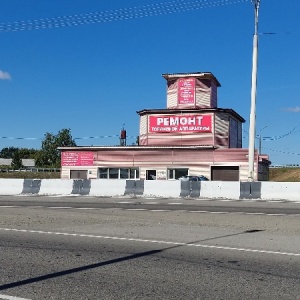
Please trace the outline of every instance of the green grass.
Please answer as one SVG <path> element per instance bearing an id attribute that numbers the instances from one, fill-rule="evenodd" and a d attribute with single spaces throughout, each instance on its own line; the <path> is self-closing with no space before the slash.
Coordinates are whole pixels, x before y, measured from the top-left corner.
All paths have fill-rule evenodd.
<path id="1" fill-rule="evenodd" d="M 18 172 L 0 172 L 0 178 L 8 178 L 29 179 L 59 179 L 60 177 L 60 172 L 20 172 L 16 171 Z"/>

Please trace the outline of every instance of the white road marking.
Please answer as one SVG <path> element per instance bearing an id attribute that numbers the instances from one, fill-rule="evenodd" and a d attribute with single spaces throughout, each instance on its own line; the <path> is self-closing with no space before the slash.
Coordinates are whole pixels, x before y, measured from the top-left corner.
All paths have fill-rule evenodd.
<path id="1" fill-rule="evenodd" d="M 267 214 L 265 215 L 272 216 L 285 216 L 287 214 Z"/>
<path id="2" fill-rule="evenodd" d="M 5 295 L 0 294 L 0 299 L 9 300 L 29 300 L 31 299 L 19 298 L 21 297 L 16 297 Z"/>
<path id="3" fill-rule="evenodd" d="M 82 207 L 84 208 L 76 208 L 74 209 L 83 210 L 95 210 L 98 208 L 86 208 Z"/>
<path id="4" fill-rule="evenodd" d="M 220 199 L 222 200 L 217 200 L 220 201 L 224 202 L 228 202 L 237 201 L 233 199 Z"/>
<path id="5" fill-rule="evenodd" d="M 70 209 L 74 207 L 56 207 L 52 206 L 54 207 L 49 206 L 48 208 L 55 209 Z"/>
<path id="6" fill-rule="evenodd" d="M 32 230 L 19 229 L 9 228 L 0 228 L 1 231 L 26 232 L 24 233 L 43 234 L 56 235 L 69 236 L 80 237 L 95 238 L 102 239 L 119 240 L 123 240 L 137 242 L 153 243 L 171 245 L 185 246 L 194 247 L 214 249 L 225 250 L 236 251 L 247 252 L 258 253 L 269 254 L 280 255 L 293 256 L 300 257 L 300 253 L 282 252 L 279 251 L 263 250 L 244 248 L 221 246 L 201 244 L 197 244 L 180 242 L 174 242 L 159 240 L 150 240 L 146 239 L 130 238 L 110 236 L 95 235 L 81 234 L 72 233 L 56 232 L 51 232 Z M 22 298 L 13 298 L 10 300 L 23 300 Z M 11 299 L 9 298 L 3 298 L 6 299 Z M 28 300 L 30 299 L 23 299 Z"/>
<path id="7" fill-rule="evenodd" d="M 125 204 L 131 204 L 134 202 L 130 201 L 132 202 L 128 201 L 122 201 L 120 202 L 116 202 L 114 203 Z"/>
<path id="8" fill-rule="evenodd" d="M 195 213 L 209 213 L 209 211 L 190 211 L 188 212 Z"/>
<path id="9" fill-rule="evenodd" d="M 151 210 L 149 211 L 156 212 L 169 212 L 171 210 Z"/>
<path id="10" fill-rule="evenodd" d="M 0 206 L 0 208 L 12 208 L 19 207 L 21 206 Z"/>
<path id="11" fill-rule="evenodd" d="M 251 215 L 265 215 L 265 213 L 246 213 L 244 214 Z"/>
<path id="12" fill-rule="evenodd" d="M 215 214 L 228 214 L 230 212 L 210 212 L 208 213 Z"/>

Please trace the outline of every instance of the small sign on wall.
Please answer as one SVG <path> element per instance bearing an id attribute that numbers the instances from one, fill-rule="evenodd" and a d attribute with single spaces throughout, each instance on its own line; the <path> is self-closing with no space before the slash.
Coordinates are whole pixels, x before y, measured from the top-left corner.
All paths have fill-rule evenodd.
<path id="1" fill-rule="evenodd" d="M 61 165 L 64 166 L 93 166 L 94 162 L 94 154 L 93 152 L 81 151 L 67 151 L 61 153 Z"/>
<path id="2" fill-rule="evenodd" d="M 194 104 L 195 102 L 195 78 L 182 78 L 178 80 L 178 104 Z"/>

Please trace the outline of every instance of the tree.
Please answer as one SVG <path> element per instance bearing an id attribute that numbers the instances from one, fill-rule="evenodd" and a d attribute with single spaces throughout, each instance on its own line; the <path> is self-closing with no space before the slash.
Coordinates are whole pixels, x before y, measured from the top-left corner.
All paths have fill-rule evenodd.
<path id="1" fill-rule="evenodd" d="M 19 151 L 15 151 L 13 155 L 12 161 L 11 165 L 14 170 L 19 169 L 21 169 L 23 167 L 22 162 L 22 161 Z"/>
<path id="2" fill-rule="evenodd" d="M 71 135 L 71 129 L 61 129 L 56 136 L 51 133 L 46 133 L 42 142 L 42 146 L 40 151 L 36 155 L 36 166 L 43 167 L 61 168 L 61 160 L 60 151 L 56 148 L 61 147 L 68 147 L 77 146 Z"/>
<path id="3" fill-rule="evenodd" d="M 26 148 L 20 148 L 18 151 L 21 158 L 24 159 L 34 159 L 38 150 L 36 149 L 30 148 L 32 149 Z"/>
<path id="4" fill-rule="evenodd" d="M 7 158 L 12 159 L 14 155 L 14 153 L 18 151 L 19 149 L 15 147 L 7 147 L 3 148 L 0 152 L 0 157 L 3 158 Z"/>

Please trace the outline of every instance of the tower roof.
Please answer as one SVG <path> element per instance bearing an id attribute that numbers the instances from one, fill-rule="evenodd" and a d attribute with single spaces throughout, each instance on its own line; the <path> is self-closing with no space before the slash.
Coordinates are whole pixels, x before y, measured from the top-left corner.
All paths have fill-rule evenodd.
<path id="1" fill-rule="evenodd" d="M 193 72 L 191 73 L 180 73 L 166 74 L 162 74 L 162 78 L 163 76 L 167 81 L 172 79 L 189 77 L 193 77 L 203 79 L 209 79 L 215 81 L 216 84 L 219 88 L 221 85 L 215 76 L 210 72 Z"/>

